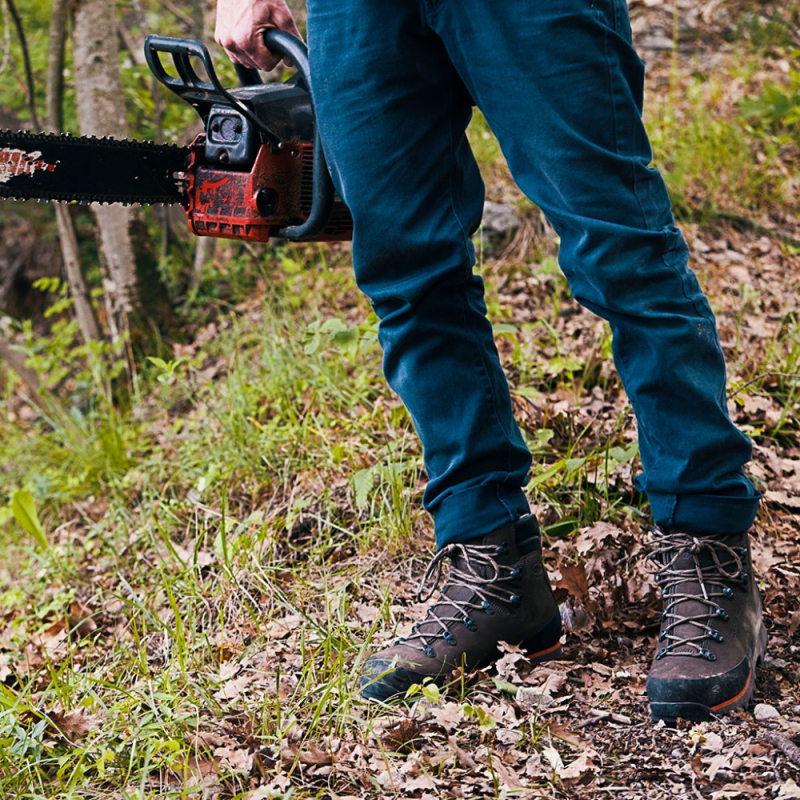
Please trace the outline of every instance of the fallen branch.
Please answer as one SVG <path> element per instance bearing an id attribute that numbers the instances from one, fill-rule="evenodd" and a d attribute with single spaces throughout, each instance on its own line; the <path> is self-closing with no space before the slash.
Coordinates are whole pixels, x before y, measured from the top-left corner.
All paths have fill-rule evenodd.
<path id="1" fill-rule="evenodd" d="M 796 765 L 800 766 L 800 748 L 795 743 L 785 736 L 774 731 L 761 729 L 758 733 L 759 739 L 772 745 L 782 752 L 790 761 Z"/>
<path id="2" fill-rule="evenodd" d="M 607 720 L 624 724 L 632 724 L 631 718 L 626 716 L 607 711 L 603 711 L 596 709 L 590 709 L 589 712 L 592 717 L 575 726 L 579 729 Z"/>
<path id="3" fill-rule="evenodd" d="M 795 247 L 800 247 L 800 240 L 790 235 L 761 224 L 745 216 L 709 207 L 703 207 L 696 209 L 692 209 L 682 217 L 693 223 L 706 224 L 711 220 L 720 220 L 731 224 L 739 229 L 778 239 L 780 241 Z"/>

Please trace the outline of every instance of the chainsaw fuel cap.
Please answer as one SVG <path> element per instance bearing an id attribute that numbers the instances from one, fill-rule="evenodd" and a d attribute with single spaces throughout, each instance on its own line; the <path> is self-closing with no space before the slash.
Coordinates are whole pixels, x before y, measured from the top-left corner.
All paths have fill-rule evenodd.
<path id="1" fill-rule="evenodd" d="M 259 138 L 250 120 L 236 110 L 225 106 L 212 106 L 207 119 L 206 129 L 205 157 L 208 162 L 225 164 L 230 167 L 240 166 L 249 168 L 252 164 L 259 144 Z"/>

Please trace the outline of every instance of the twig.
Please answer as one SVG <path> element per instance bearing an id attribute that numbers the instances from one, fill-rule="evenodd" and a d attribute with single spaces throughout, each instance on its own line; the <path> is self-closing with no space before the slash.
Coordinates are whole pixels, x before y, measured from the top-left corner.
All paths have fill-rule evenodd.
<path id="1" fill-rule="evenodd" d="M 631 724 L 632 720 L 628 717 L 608 711 L 603 711 L 596 709 L 590 709 L 589 712 L 592 716 L 592 717 L 575 726 L 580 729 L 608 719 L 614 722 L 625 724 Z"/>
<path id="2" fill-rule="evenodd" d="M 611 712 L 603 712 L 591 711 L 595 716 L 591 718 L 585 720 L 576 726 L 579 729 L 581 729 L 597 723 L 611 717 Z"/>
<path id="3" fill-rule="evenodd" d="M 779 750 L 794 764 L 800 766 L 800 748 L 785 736 L 774 731 L 761 729 L 758 733 L 758 738 L 772 745 Z"/>
<path id="4" fill-rule="evenodd" d="M 734 392 L 727 394 L 727 400 L 730 400 L 740 393 L 749 386 L 765 378 L 770 377 L 800 378 L 800 373 L 789 373 L 774 371 L 769 371 L 760 374 L 742 385 Z"/>

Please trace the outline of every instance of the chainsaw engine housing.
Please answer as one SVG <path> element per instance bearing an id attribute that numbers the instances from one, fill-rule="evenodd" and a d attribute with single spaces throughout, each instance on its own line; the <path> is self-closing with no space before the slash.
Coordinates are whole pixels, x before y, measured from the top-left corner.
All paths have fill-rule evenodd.
<path id="1" fill-rule="evenodd" d="M 182 178 L 185 188 L 185 209 L 191 230 L 198 235 L 266 242 L 273 236 L 316 241 L 347 240 L 352 238 L 352 219 L 344 203 L 335 195 L 315 129 L 313 107 L 308 87 L 307 58 L 304 43 L 280 31 L 270 31 L 267 35 L 269 48 L 293 58 L 299 72 L 285 83 L 262 84 L 256 71 L 236 68 L 243 85 L 229 91 L 220 85 L 205 47 L 198 41 L 156 36 L 149 36 L 144 50 L 154 76 L 198 110 L 206 129 L 191 145 L 191 159 Z M 178 77 L 167 74 L 159 58 L 161 53 L 171 53 Z M 209 80 L 201 80 L 192 66 L 192 59 L 200 59 Z"/>

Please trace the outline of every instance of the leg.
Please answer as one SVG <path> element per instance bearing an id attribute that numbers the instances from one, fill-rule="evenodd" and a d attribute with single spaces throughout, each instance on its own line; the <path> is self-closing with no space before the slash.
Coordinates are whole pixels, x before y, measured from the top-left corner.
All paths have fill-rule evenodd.
<path id="1" fill-rule="evenodd" d="M 484 186 L 464 133 L 471 114 L 471 102 L 441 43 L 428 27 L 419 3 L 406 0 L 310 0 L 308 21 L 311 62 L 318 119 L 335 184 L 354 215 L 353 257 L 357 280 L 379 316 L 386 378 L 407 406 L 422 441 L 429 480 L 423 503 L 434 516 L 438 546 L 481 536 L 529 511 L 523 489 L 531 461 L 513 417 L 510 397 L 485 312 L 482 280 L 473 273 L 474 255 L 469 237 L 479 226 L 484 198 Z"/>
<path id="2" fill-rule="evenodd" d="M 643 67 L 631 45 L 625 0 L 571 0 L 538 3 L 510 0 L 499 9 L 491 0 L 439 3 L 434 23 L 457 69 L 498 136 L 516 181 L 547 215 L 561 237 L 560 262 L 578 301 L 611 322 L 615 362 L 637 417 L 644 474 L 638 483 L 647 491 L 656 522 L 662 527 L 701 532 L 743 532 L 751 526 L 759 499 L 741 468 L 750 458 L 750 441 L 729 422 L 725 401 L 725 368 L 712 312 L 687 262 L 689 251 L 675 226 L 666 190 L 658 171 L 647 167 L 652 155 L 641 119 Z"/>
<path id="3" fill-rule="evenodd" d="M 426 24 L 422 0 L 310 0 L 309 39 L 318 121 L 336 186 L 351 209 L 355 225 L 353 254 L 356 276 L 379 317 L 386 377 L 407 406 L 423 443 L 429 482 L 423 502 L 434 515 L 439 553 L 431 566 L 435 592 L 443 557 L 452 559 L 452 569 L 439 598 L 409 638 L 371 657 L 362 671 L 363 695 L 380 701 L 403 695 L 410 685 L 430 678 L 442 683 L 459 664 L 471 669 L 496 658 L 498 639 L 522 645 L 539 661 L 560 654 L 561 618 L 542 565 L 540 536 L 523 491 L 531 460 L 512 415 L 510 396 L 486 315 L 482 280 L 473 273 L 474 255 L 469 237 L 480 223 L 485 189 L 464 133 L 471 114 L 471 101 L 440 40 Z"/>
<path id="4" fill-rule="evenodd" d="M 659 648 L 646 685 L 654 719 L 703 719 L 747 704 L 754 692 L 756 666 L 766 649 L 760 597 L 753 578 L 746 532 L 755 517 L 759 497 L 741 469 L 750 456 L 750 442 L 729 422 L 725 401 L 725 367 L 712 313 L 687 262 L 687 248 L 673 220 L 661 175 L 649 168 L 650 150 L 641 120 L 643 68 L 631 45 L 625 0 L 554 0 L 537 3 L 511 0 L 499 6 L 490 0 L 439 3 L 435 23 L 460 74 L 497 133 L 519 186 L 543 208 L 561 236 L 561 264 L 579 301 L 611 321 L 615 361 L 637 416 L 645 487 L 658 526 L 651 554 L 664 602 Z"/>

